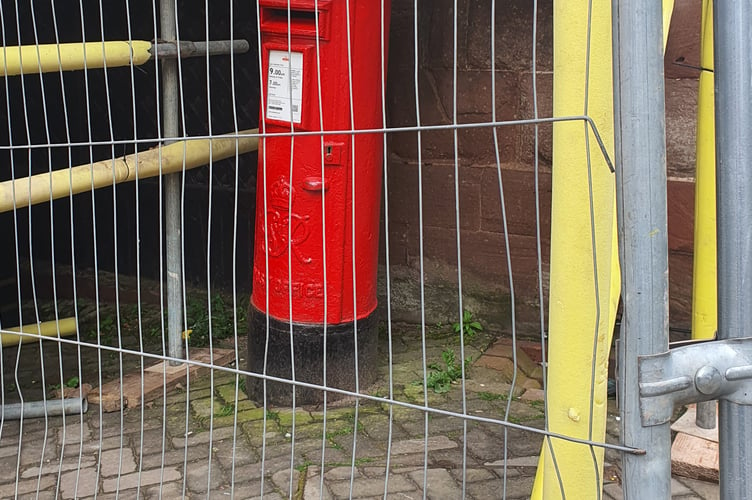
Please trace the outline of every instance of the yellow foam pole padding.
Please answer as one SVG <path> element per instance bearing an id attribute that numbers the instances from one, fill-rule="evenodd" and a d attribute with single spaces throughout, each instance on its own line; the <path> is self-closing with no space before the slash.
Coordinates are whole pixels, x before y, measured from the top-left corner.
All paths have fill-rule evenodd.
<path id="1" fill-rule="evenodd" d="M 69 336 L 75 334 L 77 330 L 75 317 L 62 318 L 57 321 L 48 321 L 30 325 L 26 325 L 5 329 L 7 331 L 38 335 L 45 337 L 62 337 Z M 23 343 L 38 342 L 38 337 L 19 335 L 4 332 L 0 334 L 0 339 L 3 347 L 10 346 L 14 346 Z"/>
<path id="2" fill-rule="evenodd" d="M 95 42 L 33 45 L 3 47 L 0 51 L 0 70 L 4 76 L 10 76 L 22 74 L 35 74 L 51 72 L 101 68 L 145 64 L 152 56 L 149 50 L 152 46 L 151 42 L 145 41 L 111 41 L 107 42 Z"/>
<path id="3" fill-rule="evenodd" d="M 698 97 L 696 155 L 693 283 L 692 338 L 699 339 L 712 338 L 717 330 L 717 304 L 716 267 L 717 262 L 716 243 L 716 202 L 715 159 L 714 97 L 713 28 L 712 0 L 704 0 L 702 8 L 702 29 L 700 66 L 706 70 L 700 71 Z"/>
<path id="4" fill-rule="evenodd" d="M 37 174 L 30 177 L 0 183 L 0 213 L 11 211 L 14 206 L 14 189 L 16 208 L 20 208 L 115 184 L 159 175 L 178 172 L 206 165 L 211 161 L 217 161 L 258 149 L 258 137 L 238 137 L 233 134 L 210 139 L 189 139 L 119 158 L 108 159 L 93 163 Z M 258 128 L 239 132 L 238 135 L 258 134 Z"/>
<path id="5" fill-rule="evenodd" d="M 620 291 L 614 179 L 590 137 L 590 154 L 592 163 L 594 239 L 591 234 L 591 219 L 587 178 L 587 150 L 582 123 L 555 123 L 553 140 L 552 203 L 547 400 L 549 428 L 552 432 L 598 441 L 605 439 L 608 361 Z M 584 85 L 587 44 L 588 0 L 554 0 L 554 116 L 582 114 L 585 99 Z M 548 444 L 544 441 L 532 494 L 533 500 L 562 498 L 561 484 L 567 498 L 595 498 L 602 487 L 603 449 L 595 448 L 595 463 L 588 447 L 553 439 L 551 443 L 556 459 L 556 468 Z M 613 94 L 611 52 L 611 1 L 597 0 L 592 5 L 588 113 L 598 126 L 609 153 L 613 155 Z M 664 48 L 674 1 L 665 0 L 664 5 Z M 598 283 L 599 316 L 596 306 L 595 279 Z M 598 275 L 594 277 L 594 258 L 598 265 Z M 597 328 L 597 341 L 594 359 L 593 346 Z M 592 403 L 592 423 L 589 415 Z M 591 403 L 591 385 L 594 389 Z"/>

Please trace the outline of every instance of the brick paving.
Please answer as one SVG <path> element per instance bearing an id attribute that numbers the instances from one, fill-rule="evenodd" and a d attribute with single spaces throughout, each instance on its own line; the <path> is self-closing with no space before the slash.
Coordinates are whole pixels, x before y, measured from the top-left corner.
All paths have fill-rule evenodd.
<path id="1" fill-rule="evenodd" d="M 335 402 L 327 408 L 261 408 L 246 399 L 235 400 L 236 377 L 216 370 L 211 376 L 195 377 L 184 387 L 144 407 L 100 415 L 98 406 L 91 406 L 85 415 L 42 419 L 2 422 L 0 429 L 0 469 L 17 473 L 0 474 L 0 498 L 93 498 L 234 498 L 297 499 L 384 498 L 421 498 L 441 499 L 466 498 L 479 500 L 500 498 L 505 490 L 507 499 L 529 498 L 542 439 L 531 431 L 509 429 L 506 459 L 503 446 L 504 429 L 501 425 L 437 414 L 376 402 Z M 490 346 L 491 338 L 479 338 L 465 349 L 475 362 L 468 372 L 464 402 L 468 415 L 502 419 L 509 404 L 509 421 L 538 430 L 543 426 L 539 367 L 521 349 L 518 353 L 517 389 L 511 402 L 507 400 L 513 368 L 509 343 L 499 342 Z M 463 405 L 462 386 L 454 383 L 445 394 L 430 391 L 424 396 L 420 373 L 421 339 L 404 336 L 393 347 L 399 358 L 392 366 L 394 399 L 420 405 L 426 397 L 431 407 L 460 413 Z M 671 482 L 675 499 L 718 499 L 718 485 L 676 477 Z M 458 346 L 452 334 L 432 334 L 426 344 L 433 353 Z M 623 498 L 616 474 L 607 474 L 602 497 L 611 500 Z M 369 388 L 368 393 L 381 398 L 389 392 L 385 359 L 380 385 Z M 615 409 L 609 412 L 609 439 L 616 439 Z M 608 452 L 605 459 L 616 464 L 618 455 Z"/>

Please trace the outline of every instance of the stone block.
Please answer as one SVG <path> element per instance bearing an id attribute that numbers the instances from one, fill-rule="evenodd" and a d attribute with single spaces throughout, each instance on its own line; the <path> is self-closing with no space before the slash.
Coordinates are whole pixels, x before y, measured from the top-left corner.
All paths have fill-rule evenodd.
<path id="1" fill-rule="evenodd" d="M 425 481 L 426 488 L 425 492 L 428 498 L 437 499 L 462 498 L 462 491 L 447 469 L 440 468 L 434 468 L 426 470 L 411 471 L 408 475 L 419 487 L 422 492 Z"/>
<path id="2" fill-rule="evenodd" d="M 78 470 L 72 470 L 61 475 L 59 488 L 61 498 L 68 499 L 79 498 L 94 495 L 98 489 L 96 467 L 89 467 Z"/>
<path id="3" fill-rule="evenodd" d="M 102 489 L 106 493 L 131 489 L 139 487 L 143 487 L 175 481 L 182 478 L 182 474 L 178 468 L 167 467 L 169 468 L 159 469 L 144 470 L 104 480 Z"/>
<path id="4" fill-rule="evenodd" d="M 136 463 L 132 451 L 127 447 L 121 449 L 113 449 L 102 452 L 100 459 L 101 465 L 100 474 L 104 477 L 127 474 L 136 471 Z"/>

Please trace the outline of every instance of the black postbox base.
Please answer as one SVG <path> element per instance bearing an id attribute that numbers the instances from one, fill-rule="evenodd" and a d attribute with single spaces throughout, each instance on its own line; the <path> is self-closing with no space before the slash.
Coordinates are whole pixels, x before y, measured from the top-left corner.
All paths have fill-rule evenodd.
<path id="1" fill-rule="evenodd" d="M 263 374 L 266 353 L 266 375 L 291 380 L 294 352 L 295 381 L 324 385 L 324 325 L 292 324 L 293 350 L 290 346 L 290 323 L 278 320 L 272 317 L 268 317 L 268 352 L 264 353 L 267 346 L 267 315 L 251 305 L 249 309 L 248 372 Z M 355 347 L 354 322 L 326 326 L 326 387 L 351 391 L 355 391 Z M 375 310 L 371 315 L 357 321 L 358 369 L 360 390 L 364 389 L 374 382 L 378 369 L 378 328 L 377 315 Z M 324 398 L 323 390 L 266 380 L 266 399 L 268 403 L 279 405 L 291 405 L 294 390 L 296 406 L 322 403 Z M 248 376 L 246 380 L 246 392 L 251 399 L 261 403 L 264 399 L 264 383 L 262 377 Z M 341 399 L 343 395 L 328 391 L 327 400 Z"/>

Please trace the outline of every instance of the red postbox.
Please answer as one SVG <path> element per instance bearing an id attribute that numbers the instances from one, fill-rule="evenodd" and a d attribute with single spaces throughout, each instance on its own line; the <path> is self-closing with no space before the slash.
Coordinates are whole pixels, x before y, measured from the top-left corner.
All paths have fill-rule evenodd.
<path id="1" fill-rule="evenodd" d="M 253 287 L 249 317 L 249 369 L 253 372 L 289 379 L 295 367 L 295 380 L 351 390 L 355 388 L 356 359 L 361 386 L 370 383 L 376 374 L 377 348 L 376 287 L 383 142 L 382 133 L 347 133 L 353 131 L 382 128 L 390 0 L 259 0 L 262 62 L 261 130 L 268 134 L 288 134 L 261 139 L 259 149 Z M 291 400 L 291 384 L 267 383 L 267 398 L 276 403 Z M 296 400 L 301 403 L 321 401 L 324 392 L 298 387 Z M 247 378 L 248 394 L 257 399 L 263 395 L 262 382 L 256 377 Z M 324 380 L 324 359 L 328 369 Z"/>

